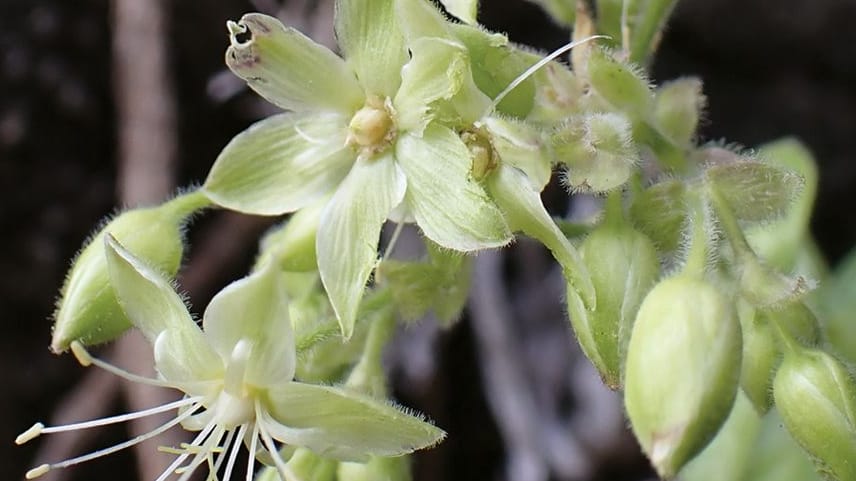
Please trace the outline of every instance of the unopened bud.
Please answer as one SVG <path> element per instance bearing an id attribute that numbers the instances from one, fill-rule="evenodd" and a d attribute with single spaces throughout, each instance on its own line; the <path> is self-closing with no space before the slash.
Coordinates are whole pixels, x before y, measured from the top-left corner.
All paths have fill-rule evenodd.
<path id="1" fill-rule="evenodd" d="M 812 349 L 787 350 L 774 382 L 774 396 L 776 405 L 786 427 L 798 444 L 809 453 L 819 472 L 830 479 L 848 481 L 856 479 L 856 382 L 843 364 L 828 353 Z"/>
<path id="2" fill-rule="evenodd" d="M 607 224 L 594 230 L 582 243 L 580 253 L 592 279 L 596 294 L 597 304 L 594 310 L 578 309 L 579 303 L 569 303 L 571 321 L 583 349 L 600 373 L 606 385 L 617 390 L 621 384 L 627 347 L 635 317 L 640 304 L 658 277 L 660 265 L 655 248 L 647 237 L 626 224 Z"/>
<path id="3" fill-rule="evenodd" d="M 661 252 L 672 253 L 676 252 L 684 239 L 683 234 L 687 218 L 687 207 L 686 203 L 687 191 L 685 184 L 679 180 L 665 180 L 635 194 L 629 210 L 630 217 L 634 224 L 638 228 L 650 238 Z"/>
<path id="4" fill-rule="evenodd" d="M 691 145 L 694 136 L 698 125 L 700 116 L 705 104 L 705 98 L 702 92 L 702 83 L 698 78 L 688 77 L 666 83 L 657 89 L 655 98 L 653 115 L 655 124 L 659 131 L 677 145 L 685 147 Z"/>
<path id="5" fill-rule="evenodd" d="M 405 456 L 399 457 L 374 457 L 366 463 L 357 463 L 345 462 L 339 463 L 338 472 L 338 479 L 344 481 L 375 481 L 379 480 L 388 481 L 411 481 L 409 457 Z"/>
<path id="6" fill-rule="evenodd" d="M 647 294 L 639 310 L 628 348 L 625 381 L 625 403 L 634 433 L 659 474 L 665 478 L 672 478 L 682 466 L 702 450 L 717 433 L 729 414 L 738 388 L 741 357 L 741 339 L 740 326 L 732 302 L 707 281 L 678 275 L 662 281 Z"/>
<path id="7" fill-rule="evenodd" d="M 644 118 L 651 112 L 653 105 L 653 95 L 647 80 L 641 75 L 640 71 L 627 64 L 620 62 L 607 53 L 595 47 L 591 52 L 587 66 L 591 85 L 597 94 L 616 109 L 625 113 L 634 118 Z"/>
<path id="8" fill-rule="evenodd" d="M 110 283 L 104 249 L 104 236 L 109 233 L 122 243 L 125 247 L 163 273 L 172 276 L 178 271 L 183 249 L 183 225 L 187 216 L 208 203 L 199 193 L 188 193 L 156 207 L 129 210 L 111 220 L 92 237 L 74 261 L 63 288 L 56 313 L 51 347 L 54 352 L 64 352 L 71 342 L 77 340 L 84 345 L 98 344 L 115 339 L 131 325 L 119 304 Z"/>

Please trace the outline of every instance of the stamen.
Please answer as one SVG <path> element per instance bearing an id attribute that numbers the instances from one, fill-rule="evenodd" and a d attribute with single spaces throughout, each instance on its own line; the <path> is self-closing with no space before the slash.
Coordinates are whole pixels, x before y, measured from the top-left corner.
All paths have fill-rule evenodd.
<path id="1" fill-rule="evenodd" d="M 248 458 L 246 477 L 246 481 L 253 481 L 254 472 L 255 454 L 257 448 L 259 432 L 259 423 L 256 421 L 253 425 L 253 429 L 249 449 L 250 454 Z"/>
<path id="2" fill-rule="evenodd" d="M 283 481 L 301 481 L 287 465 L 280 455 L 271 436 L 265 427 L 263 422 L 261 420 L 256 423 L 259 428 L 261 435 L 263 441 L 273 459 L 280 476 Z M 261 412 L 260 403 L 256 400 L 256 408 L 257 412 Z M 257 419 L 260 419 L 259 415 L 257 414 Z"/>
<path id="3" fill-rule="evenodd" d="M 93 356 L 77 341 L 71 342 L 71 349 L 78 361 L 82 366 L 87 367 L 93 364 L 111 373 L 129 381 L 152 386 L 172 388 L 181 390 L 179 386 L 162 380 L 154 379 L 134 374 L 97 358 Z"/>
<path id="4" fill-rule="evenodd" d="M 188 410 L 188 412 L 182 414 L 170 421 L 151 431 L 119 444 L 81 456 L 67 460 L 58 463 L 50 464 L 48 469 L 55 469 L 64 468 L 85 462 L 120 451 L 133 446 L 161 434 L 179 423 L 185 418 L 189 416 L 195 410 Z M 31 471 L 37 472 L 36 476 L 48 471 L 42 471 L 42 466 Z"/>
<path id="5" fill-rule="evenodd" d="M 182 399 L 167 404 L 136 412 L 65 425 L 58 426 L 46 427 L 41 423 L 37 423 L 16 438 L 15 442 L 19 445 L 27 442 L 43 434 L 46 434 L 85 429 L 119 423 L 140 418 L 149 416 L 196 403 L 202 399 L 202 396 Z"/>
<path id="6" fill-rule="evenodd" d="M 231 475 L 237 459 L 237 456 L 240 451 L 240 446 L 244 437 L 245 437 L 247 429 L 247 424 L 244 424 L 239 427 L 237 435 L 231 448 L 231 452 L 227 463 L 223 479 L 227 481 L 231 480 Z"/>
<path id="7" fill-rule="evenodd" d="M 181 464 L 186 459 L 191 455 L 185 451 L 158 477 L 156 481 L 165 481 Z M 212 420 L 192 441 L 190 444 L 195 445 L 201 444 L 213 430 L 216 425 Z"/>
<path id="8" fill-rule="evenodd" d="M 214 433 L 204 441 L 202 445 L 196 446 L 192 446 L 197 452 L 191 462 L 186 466 L 176 469 L 175 474 L 182 474 L 178 481 L 187 481 L 201 464 L 205 461 L 211 462 L 212 453 L 217 452 L 223 452 L 219 445 L 225 431 L 221 426 L 217 425 Z"/>
<path id="9" fill-rule="evenodd" d="M 595 35 L 573 42 L 571 42 L 559 48 L 530 67 L 516 78 L 500 93 L 494 99 L 485 115 L 489 115 L 508 94 L 542 67 L 559 56 L 576 47 L 595 39 L 604 38 L 609 38 L 608 36 L 600 35 Z"/>
<path id="10" fill-rule="evenodd" d="M 51 470 L 51 466 L 47 464 L 43 464 L 39 466 L 28 471 L 25 475 L 26 479 L 34 479 L 39 477 L 45 474 Z"/>
<path id="11" fill-rule="evenodd" d="M 231 430 L 226 432 L 226 437 L 221 447 L 218 447 L 219 453 L 216 459 L 214 464 L 211 469 L 215 472 L 218 472 L 230 449 L 236 432 L 235 430 Z"/>

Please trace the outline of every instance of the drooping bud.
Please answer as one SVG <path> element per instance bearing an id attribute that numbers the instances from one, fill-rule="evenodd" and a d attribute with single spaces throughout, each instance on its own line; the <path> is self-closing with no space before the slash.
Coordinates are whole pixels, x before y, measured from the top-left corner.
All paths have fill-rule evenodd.
<path id="1" fill-rule="evenodd" d="M 819 472 L 830 479 L 841 481 L 856 480 L 856 382 L 843 364 L 832 356 L 820 350 L 797 348 L 786 352 L 783 362 L 777 373 L 774 384 L 774 396 L 776 405 L 788 430 L 801 447 L 810 454 Z"/>
<path id="2" fill-rule="evenodd" d="M 680 275 L 662 281 L 647 294 L 639 310 L 628 347 L 625 380 L 625 403 L 634 433 L 659 474 L 665 478 L 672 478 L 682 466 L 702 450 L 716 434 L 729 414 L 738 388 L 741 357 L 741 340 L 740 325 L 731 301 L 709 283 L 700 279 Z"/>
<path id="3" fill-rule="evenodd" d="M 375 481 L 379 480 L 388 481 L 410 481 L 412 478 L 410 468 L 409 456 L 402 456 L 400 457 L 374 457 L 366 463 L 355 463 L 345 462 L 339 463 L 338 470 L 338 479 L 344 481 Z"/>
<path id="4" fill-rule="evenodd" d="M 304 208 L 293 214 L 286 223 L 269 231 L 261 240 L 260 252 L 256 264 L 257 269 L 268 262 L 276 262 L 282 270 L 296 272 L 305 272 L 317 270 L 316 249 L 316 236 L 321 212 L 327 202 L 321 202 Z"/>
<path id="5" fill-rule="evenodd" d="M 199 193 L 193 192 L 178 197 L 157 207 L 135 209 L 124 212 L 107 223 L 89 241 L 74 261 L 63 288 L 55 317 L 51 348 L 56 353 L 65 351 L 72 341 L 78 340 L 84 345 L 92 345 L 113 340 L 125 331 L 131 324 L 119 304 L 110 282 L 104 250 L 104 236 L 109 233 L 117 239 L 131 252 L 165 274 L 173 276 L 179 268 L 183 249 L 182 230 L 186 218 L 195 211 L 207 205 L 208 201 Z"/>
<path id="6" fill-rule="evenodd" d="M 552 136 L 552 143 L 556 161 L 567 165 L 566 181 L 572 189 L 587 192 L 606 192 L 621 186 L 629 179 L 640 159 L 639 154 L 633 142 L 630 122 L 624 115 L 613 113 L 596 113 L 573 120 L 558 129 Z"/>
<path id="7" fill-rule="evenodd" d="M 698 125 L 700 116 L 706 101 L 702 91 L 702 83 L 698 78 L 688 77 L 675 80 L 664 84 L 657 89 L 654 104 L 653 119 L 659 131 L 677 145 L 688 148 L 691 144 Z"/>
<path id="8" fill-rule="evenodd" d="M 615 390 L 621 386 L 627 347 L 632 328 L 639 306 L 659 275 L 659 262 L 655 248 L 648 238 L 625 223 L 611 223 L 607 221 L 592 232 L 581 244 L 580 253 L 594 284 L 597 302 L 596 309 L 579 309 L 580 303 L 569 301 L 569 312 L 572 324 L 583 349 L 598 370 L 605 384 Z M 576 295 L 573 289 L 569 289 L 568 298 Z"/>
<path id="9" fill-rule="evenodd" d="M 336 474 L 338 462 L 332 459 L 322 457 L 305 448 L 297 448 L 286 464 L 296 478 L 302 481 L 336 481 Z M 254 481 L 282 481 L 275 466 L 268 466 L 259 473 Z"/>
<path id="10" fill-rule="evenodd" d="M 633 118 L 645 118 L 651 112 L 653 104 L 653 95 L 647 80 L 642 76 L 638 70 L 617 60 L 612 56 L 600 49 L 594 48 L 591 52 L 587 66 L 590 83 L 595 92 L 615 109 L 624 113 Z"/>

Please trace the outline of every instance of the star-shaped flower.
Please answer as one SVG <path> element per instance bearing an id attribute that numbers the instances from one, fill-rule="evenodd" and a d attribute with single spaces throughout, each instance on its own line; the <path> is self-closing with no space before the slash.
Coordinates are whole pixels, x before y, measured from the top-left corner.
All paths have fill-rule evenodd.
<path id="1" fill-rule="evenodd" d="M 290 111 L 261 121 L 233 139 L 217 159 L 202 189 L 213 202 L 230 209 L 264 216 L 294 212 L 321 199 L 329 199 L 321 214 L 316 245 L 319 272 L 346 337 L 350 336 L 364 287 L 377 261 L 377 246 L 382 225 L 387 219 L 415 221 L 427 237 L 443 247 L 463 252 L 502 246 L 512 239 L 507 222 L 480 182 L 472 176 L 472 156 L 456 130 L 480 117 L 490 100 L 480 93 L 470 74 L 466 48 L 445 39 L 425 39 L 406 44 L 394 0 L 338 0 L 335 28 L 344 59 L 270 17 L 258 14 L 245 15 L 238 23 L 229 22 L 232 44 L 225 55 L 228 66 L 269 102 Z"/>
<path id="2" fill-rule="evenodd" d="M 17 439 L 19 445 L 41 434 L 93 427 L 178 409 L 177 417 L 152 432 L 113 447 L 62 462 L 39 466 L 27 474 L 32 479 L 53 469 L 64 468 L 132 446 L 179 424 L 189 430 L 200 432 L 192 442 L 173 451 L 179 456 L 157 481 L 162 481 L 177 472 L 184 481 L 202 464 L 207 464 L 213 476 L 222 471 L 224 481 L 230 478 L 242 441 L 250 451 L 248 472 L 253 473 L 255 459 L 272 460 L 283 480 L 290 481 L 294 479 L 281 454 L 283 447 L 304 447 L 326 457 L 347 461 L 366 461 L 372 456 L 396 456 L 438 443 L 445 436 L 442 430 L 394 406 L 345 388 L 307 384 L 294 380 L 296 355 L 291 322 L 276 270 L 271 264 L 226 287 L 212 299 L 203 316 L 203 330 L 195 323 L 181 298 L 173 289 L 170 282 L 119 244 L 111 235 L 105 238 L 111 282 L 129 319 L 153 344 L 155 361 L 161 380 L 146 380 L 91 357 L 78 342 L 71 345 L 83 365 L 92 363 L 132 380 L 153 383 L 182 391 L 185 399 L 137 413 L 67 426 L 47 427 L 37 424 Z"/>

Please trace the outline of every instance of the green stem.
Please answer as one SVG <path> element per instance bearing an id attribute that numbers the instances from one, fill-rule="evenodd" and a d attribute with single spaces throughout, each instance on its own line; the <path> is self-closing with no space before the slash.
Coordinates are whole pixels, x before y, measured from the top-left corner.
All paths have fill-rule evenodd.
<path id="1" fill-rule="evenodd" d="M 624 217 L 622 199 L 623 201 L 623 193 L 619 188 L 609 193 L 606 199 L 604 207 L 604 224 L 613 227 L 618 227 L 624 223 Z"/>
<path id="2" fill-rule="evenodd" d="M 178 195 L 164 204 L 165 208 L 172 211 L 176 216 L 185 217 L 197 211 L 212 205 L 211 201 L 199 190 L 193 190 Z"/>
<path id="3" fill-rule="evenodd" d="M 690 200 L 691 204 L 690 223 L 691 221 L 690 245 L 683 270 L 684 274 L 694 277 L 702 277 L 707 267 L 709 236 L 706 224 L 707 222 L 707 215 L 703 199 L 697 197 Z"/>
<path id="4" fill-rule="evenodd" d="M 756 259 L 756 255 L 749 244 L 734 215 L 732 210 L 716 187 L 709 185 L 708 188 L 709 196 L 721 226 L 727 238 L 738 258 L 745 260 Z"/>

